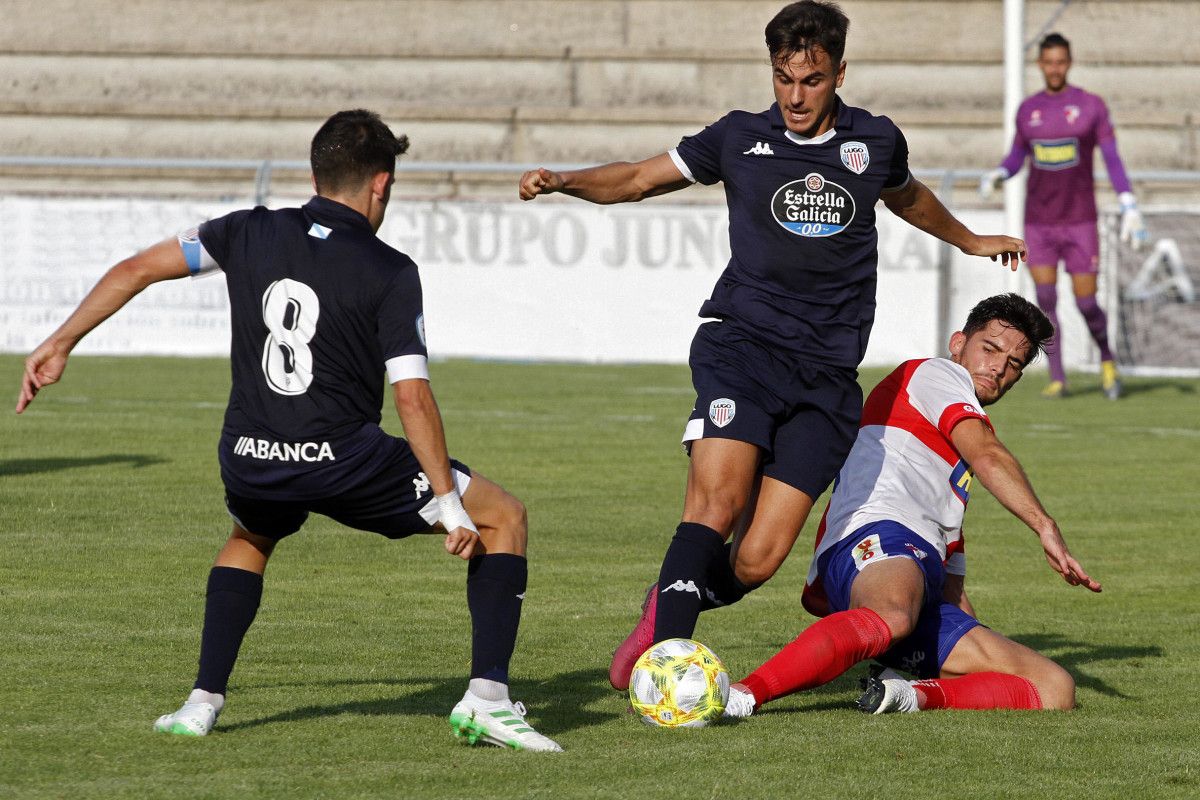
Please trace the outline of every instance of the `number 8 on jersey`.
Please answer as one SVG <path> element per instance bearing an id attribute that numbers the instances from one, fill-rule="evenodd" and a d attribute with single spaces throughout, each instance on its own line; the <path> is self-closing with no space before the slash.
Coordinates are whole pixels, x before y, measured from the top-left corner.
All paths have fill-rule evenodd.
<path id="1" fill-rule="evenodd" d="M 312 353 L 308 345 L 314 336 L 319 314 L 319 301 L 314 291 L 306 284 L 287 278 L 270 283 L 263 297 L 263 318 L 269 333 L 264 345 L 262 368 L 269 388 L 279 394 L 292 396 L 304 394 L 312 383 Z"/>

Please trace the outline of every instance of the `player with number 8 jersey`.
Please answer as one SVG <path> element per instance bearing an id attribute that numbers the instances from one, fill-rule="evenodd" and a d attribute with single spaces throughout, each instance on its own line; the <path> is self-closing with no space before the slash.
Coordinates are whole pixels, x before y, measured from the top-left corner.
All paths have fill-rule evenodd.
<path id="1" fill-rule="evenodd" d="M 208 735 L 224 706 L 227 686 L 243 640 L 259 609 L 266 564 L 279 540 L 298 531 L 313 511 L 352 527 L 397 539 L 418 533 L 443 532 L 447 553 L 469 561 L 466 595 L 472 623 L 471 673 L 467 691 L 449 715 L 453 735 L 468 743 L 489 743 L 516 750 L 557 751 L 562 748 L 524 721 L 524 707 L 508 698 L 508 672 L 527 584 L 525 507 L 496 484 L 449 457 L 439 411 L 429 384 L 420 280 L 414 262 L 376 237 L 390 199 L 396 160 L 408 147 L 374 113 L 354 109 L 331 116 L 312 139 L 311 158 L 316 196 L 301 208 L 240 210 L 170 238 L 112 267 L 64 324 L 29 356 L 16 411 L 20 414 L 42 388 L 60 379 L 70 352 L 84 336 L 153 282 L 220 271 L 225 275 L 230 300 L 232 386 L 219 447 L 221 474 L 233 529 L 209 574 L 197 680 L 182 707 L 154 722 L 157 732 Z M 380 428 L 385 372 L 407 438 L 392 437 Z"/>

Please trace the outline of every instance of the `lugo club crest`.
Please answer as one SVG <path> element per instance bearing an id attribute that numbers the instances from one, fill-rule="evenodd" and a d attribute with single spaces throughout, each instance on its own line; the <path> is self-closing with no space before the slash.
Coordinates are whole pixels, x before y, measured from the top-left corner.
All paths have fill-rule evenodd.
<path id="1" fill-rule="evenodd" d="M 845 188 L 826 179 L 814 171 L 802 179 L 788 183 L 779 188 L 772 199 L 771 205 L 773 216 L 779 224 L 793 234 L 808 237 L 826 237 L 840 233 L 851 223 L 855 214 L 855 204 L 853 198 Z"/>

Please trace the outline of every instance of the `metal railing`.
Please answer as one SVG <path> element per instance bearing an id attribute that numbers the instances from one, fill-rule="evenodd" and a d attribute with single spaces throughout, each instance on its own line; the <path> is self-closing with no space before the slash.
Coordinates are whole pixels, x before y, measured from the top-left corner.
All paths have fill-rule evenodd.
<path id="1" fill-rule="evenodd" d="M 105 169 L 177 171 L 199 170 L 254 172 L 254 197 L 256 204 L 264 203 L 270 194 L 273 174 L 278 171 L 308 172 L 308 161 L 291 160 L 132 158 L 38 156 L 0 156 L 0 167 Z M 426 162 L 400 161 L 396 168 L 397 173 L 446 173 L 450 175 L 517 174 L 539 165 L 554 170 L 577 169 L 591 164 L 523 164 L 507 162 L 454 162 L 432 161 Z M 978 180 L 987 170 L 976 169 L 946 168 L 942 169 L 914 169 L 913 174 L 921 180 L 936 184 L 942 194 L 948 193 L 958 181 Z M 1178 171 L 1151 170 L 1129 172 L 1131 181 L 1167 184 L 1194 184 L 1200 187 L 1200 171 Z M 1097 173 L 1098 180 L 1103 178 L 1103 173 Z"/>

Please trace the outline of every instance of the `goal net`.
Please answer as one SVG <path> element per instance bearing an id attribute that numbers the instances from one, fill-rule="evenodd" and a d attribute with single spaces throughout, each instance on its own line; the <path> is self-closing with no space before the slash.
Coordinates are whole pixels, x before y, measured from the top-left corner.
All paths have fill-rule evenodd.
<path id="1" fill-rule="evenodd" d="M 1200 377 L 1200 213 L 1183 211 L 1145 211 L 1146 226 L 1151 235 L 1149 246 L 1137 252 L 1119 242 L 1119 216 L 1110 214 L 1105 220 L 1102 273 L 1116 278 L 1108 282 L 1110 316 L 1115 333 L 1116 356 L 1124 371 L 1131 374 Z"/>

